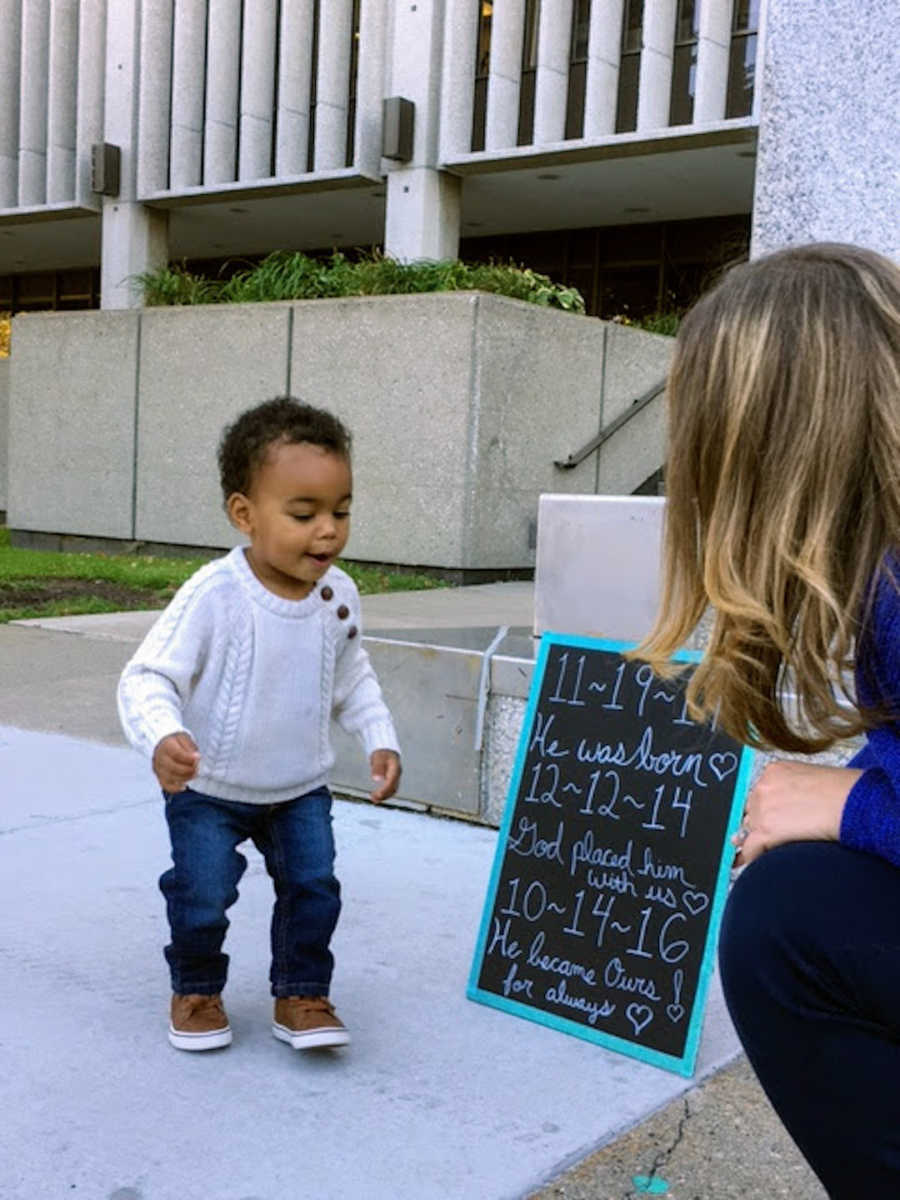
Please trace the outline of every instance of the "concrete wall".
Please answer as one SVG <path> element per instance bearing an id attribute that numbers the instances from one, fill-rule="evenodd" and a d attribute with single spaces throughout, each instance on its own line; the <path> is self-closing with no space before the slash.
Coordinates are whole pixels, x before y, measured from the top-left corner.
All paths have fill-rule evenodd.
<path id="1" fill-rule="evenodd" d="M 5 511 L 7 506 L 8 452 L 9 381 L 10 369 L 10 359 L 0 359 L 0 511 Z"/>
<path id="2" fill-rule="evenodd" d="M 248 406 L 287 391 L 290 306 L 281 304 L 150 309 L 142 312 L 137 429 L 135 535 L 139 540 L 215 547 L 230 546 L 240 540 L 224 516 L 216 464 L 216 451 L 222 428 Z"/>
<path id="3" fill-rule="evenodd" d="M 88 312 L 21 315 L 14 318 L 11 369 L 9 424 L 8 521 L 9 528 L 126 539 L 134 536 L 133 513 L 136 383 L 139 318 L 137 312 Z"/>
<path id="4" fill-rule="evenodd" d="M 288 303 L 17 316 L 11 382 L 9 523 L 11 530 L 226 548 L 236 540 L 222 512 L 214 457 L 221 430 L 241 409 L 285 391 L 337 412 L 353 431 L 356 503 L 347 558 L 466 571 L 526 569 L 534 564 L 534 536 L 540 492 L 632 491 L 662 464 L 662 412 L 659 403 L 641 414 L 639 436 L 623 431 L 571 472 L 555 467 L 665 374 L 671 340 L 491 295 L 453 293 Z"/>

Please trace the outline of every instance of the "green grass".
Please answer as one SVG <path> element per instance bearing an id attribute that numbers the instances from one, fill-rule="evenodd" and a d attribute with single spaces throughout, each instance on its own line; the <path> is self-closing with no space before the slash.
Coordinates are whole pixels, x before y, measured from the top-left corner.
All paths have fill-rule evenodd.
<path id="1" fill-rule="evenodd" d="M 226 281 L 199 277 L 176 265 L 139 275 L 136 280 L 146 306 L 230 303 L 479 290 L 577 313 L 585 313 L 584 301 L 578 289 L 556 284 L 548 277 L 511 263 L 467 264 L 458 260 L 411 263 L 401 263 L 377 253 L 350 259 L 338 251 L 322 261 L 297 252 L 276 251 L 258 263 L 233 273 Z"/>
<path id="2" fill-rule="evenodd" d="M 0 623 L 21 619 L 119 611 L 128 608 L 163 608 L 180 585 L 208 559 L 202 558 L 173 558 L 56 552 L 22 549 L 11 547 L 8 530 L 0 528 Z M 343 563 L 342 567 L 352 576 L 362 594 L 443 587 L 442 581 L 423 575 Z M 11 589 L 28 590 L 29 602 L 19 603 L 10 593 Z M 80 595 L 66 595 L 66 581 L 78 581 Z"/>

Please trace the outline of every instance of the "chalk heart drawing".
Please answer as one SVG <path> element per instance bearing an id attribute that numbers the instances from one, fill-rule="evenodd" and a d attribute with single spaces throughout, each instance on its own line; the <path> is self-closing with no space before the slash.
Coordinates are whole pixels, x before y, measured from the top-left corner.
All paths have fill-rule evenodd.
<path id="1" fill-rule="evenodd" d="M 648 1006 L 635 1003 L 630 1003 L 627 1007 L 626 1012 L 626 1016 L 633 1026 L 637 1037 L 645 1027 L 653 1020 L 653 1014 L 652 1009 Z"/>
<path id="2" fill-rule="evenodd" d="M 709 765 L 711 770 L 720 782 L 727 776 L 734 772 L 737 768 L 738 762 L 737 756 L 730 752 L 712 753 L 709 758 Z"/>
<path id="3" fill-rule="evenodd" d="M 704 911 L 707 907 L 709 902 L 708 897 L 705 893 L 688 890 L 685 890 L 682 897 L 685 906 L 691 914 L 695 916 Z"/>
<path id="4" fill-rule="evenodd" d="M 669 1018 L 673 1023 L 677 1023 L 682 1020 L 685 1014 L 685 1008 L 679 1003 L 671 1003 L 666 1007 L 666 1012 Z"/>

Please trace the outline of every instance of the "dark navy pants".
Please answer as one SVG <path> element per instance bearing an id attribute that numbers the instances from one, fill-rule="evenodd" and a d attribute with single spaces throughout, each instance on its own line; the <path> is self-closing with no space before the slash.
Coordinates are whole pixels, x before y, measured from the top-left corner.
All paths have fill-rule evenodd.
<path id="1" fill-rule="evenodd" d="M 340 888 L 333 872 L 335 853 L 329 790 L 325 786 L 296 799 L 273 805 L 258 805 L 226 801 L 187 789 L 177 794 L 166 794 L 166 815 L 171 839 L 173 866 L 158 881 L 165 896 L 172 940 L 165 949 L 174 992 L 212 994 L 224 989 L 229 958 L 221 949 L 229 923 L 225 913 L 238 897 L 237 885 L 247 864 L 237 845 L 249 837 L 263 854 L 276 895 L 271 924 L 271 988 L 273 996 L 328 995 L 333 966 L 329 944 L 340 913 Z"/>
<path id="2" fill-rule="evenodd" d="M 864 1197 L 900 1197 L 900 870 L 884 860 L 831 843 L 800 842 L 776 848 L 748 866 L 735 883 L 723 918 L 719 954 L 725 995 L 736 1028 L 752 1066 L 781 1119 L 833 1200 L 860 1200 Z"/>

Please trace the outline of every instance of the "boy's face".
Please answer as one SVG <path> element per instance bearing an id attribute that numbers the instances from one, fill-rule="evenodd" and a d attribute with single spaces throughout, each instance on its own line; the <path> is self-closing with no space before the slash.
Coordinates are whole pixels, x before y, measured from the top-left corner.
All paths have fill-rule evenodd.
<path id="1" fill-rule="evenodd" d="M 340 554 L 349 536 L 352 477 L 348 460 L 323 447 L 307 443 L 273 444 L 253 479 L 248 496 L 237 493 L 228 498 L 227 509 L 231 522 L 251 540 L 246 555 L 255 574 L 271 592 L 288 599 L 303 599 Z"/>

